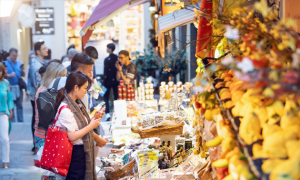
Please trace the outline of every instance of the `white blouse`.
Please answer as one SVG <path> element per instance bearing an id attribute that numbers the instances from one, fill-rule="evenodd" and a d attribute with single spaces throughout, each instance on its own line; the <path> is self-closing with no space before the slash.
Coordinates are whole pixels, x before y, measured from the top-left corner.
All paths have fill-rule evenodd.
<path id="1" fill-rule="evenodd" d="M 62 109 L 57 121 L 55 125 L 60 127 L 64 127 L 66 128 L 68 132 L 74 132 L 79 130 L 78 126 L 75 119 L 74 115 L 71 111 L 71 110 L 67 108 L 63 108 L 65 109 Z M 82 139 L 79 139 L 75 141 L 74 140 L 73 145 L 83 145 L 83 143 Z M 58 109 L 59 112 L 60 107 L 66 105 L 67 105 L 66 100 L 63 100 Z M 85 117 L 86 122 L 88 123 L 87 119 Z M 57 113 L 56 116 L 58 115 L 58 111 Z"/>

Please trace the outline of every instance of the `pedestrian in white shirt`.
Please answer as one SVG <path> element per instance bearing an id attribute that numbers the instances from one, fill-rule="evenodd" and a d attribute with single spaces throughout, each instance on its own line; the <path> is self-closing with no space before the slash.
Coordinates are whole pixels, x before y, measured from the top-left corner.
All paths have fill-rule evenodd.
<path id="1" fill-rule="evenodd" d="M 60 89 L 56 98 L 56 104 L 59 110 L 62 106 L 66 106 L 69 108 L 63 108 L 60 113 L 56 122 L 56 126 L 63 127 L 67 129 L 68 139 L 73 142 L 73 149 L 71 161 L 68 173 L 65 180 L 78 180 L 87 179 L 96 180 L 94 149 L 94 138 L 93 129 L 99 126 L 102 117 L 104 112 L 101 114 L 100 118 L 96 119 L 94 117 L 90 119 L 89 115 L 84 106 L 81 100 L 87 93 L 91 85 L 91 79 L 87 76 L 81 72 L 77 71 L 71 73 L 68 77 L 64 88 Z"/>

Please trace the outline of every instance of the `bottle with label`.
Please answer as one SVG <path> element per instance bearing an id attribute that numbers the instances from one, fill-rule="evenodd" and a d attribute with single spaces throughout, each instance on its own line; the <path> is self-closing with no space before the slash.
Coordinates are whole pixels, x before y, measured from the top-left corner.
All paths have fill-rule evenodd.
<path id="1" fill-rule="evenodd" d="M 192 141 L 193 140 L 187 139 L 185 141 L 185 148 L 186 150 L 189 149 L 193 148 Z"/>
<path id="2" fill-rule="evenodd" d="M 170 145 L 168 143 L 167 148 L 167 152 L 169 161 L 170 160 L 172 159 L 172 153 Z"/>
<path id="3" fill-rule="evenodd" d="M 162 147 L 166 146 L 165 145 L 165 141 L 162 142 Z"/>
<path id="4" fill-rule="evenodd" d="M 166 90 L 166 91 L 165 95 L 167 100 L 171 99 L 171 94 L 172 94 L 170 90 Z"/>
<path id="5" fill-rule="evenodd" d="M 163 153 L 163 148 L 161 144 L 159 147 L 159 153 Z"/>

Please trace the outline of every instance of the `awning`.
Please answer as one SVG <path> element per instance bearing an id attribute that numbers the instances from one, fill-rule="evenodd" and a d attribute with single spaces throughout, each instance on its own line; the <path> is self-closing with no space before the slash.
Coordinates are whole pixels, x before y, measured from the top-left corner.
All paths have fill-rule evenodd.
<path id="1" fill-rule="evenodd" d="M 195 22 L 197 18 L 193 9 L 194 9 L 195 6 L 198 10 L 199 8 L 199 2 L 198 4 L 192 5 L 187 6 L 186 9 L 181 9 L 165 15 L 158 18 L 158 29 L 157 31 L 159 46 L 162 47 L 164 42 L 163 41 L 164 33 L 172 29 L 177 27 L 182 26 Z M 165 48 L 161 48 L 162 51 Z"/>
<path id="2" fill-rule="evenodd" d="M 82 37 L 82 48 L 84 48 L 92 34 L 93 30 L 99 28 L 103 25 L 104 25 L 111 19 L 116 15 L 125 10 L 132 7 L 149 1 L 150 0 L 116 0 L 118 1 L 110 0 L 101 0 L 100 2 L 92 14 L 86 22 L 80 32 L 80 34 Z"/>

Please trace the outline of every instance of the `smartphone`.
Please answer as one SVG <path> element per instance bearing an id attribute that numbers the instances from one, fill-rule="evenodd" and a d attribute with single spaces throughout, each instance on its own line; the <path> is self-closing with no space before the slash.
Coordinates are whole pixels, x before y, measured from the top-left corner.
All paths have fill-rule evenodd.
<path id="1" fill-rule="evenodd" d="M 104 112 L 106 108 L 105 109 L 105 105 L 103 106 L 102 106 L 100 110 L 96 111 L 94 115 L 92 116 L 96 119 L 102 118 L 101 117 L 101 116 Z"/>
<path id="2" fill-rule="evenodd" d="M 23 68 L 24 66 L 24 64 L 22 64 L 21 63 L 20 68 Z"/>
<path id="3" fill-rule="evenodd" d="M 95 109 L 100 110 L 105 104 L 105 102 L 102 102 L 96 106 Z"/>
<path id="4" fill-rule="evenodd" d="M 105 111 L 106 107 L 104 104 L 104 107 L 103 105 L 99 111 L 101 114 Z"/>

